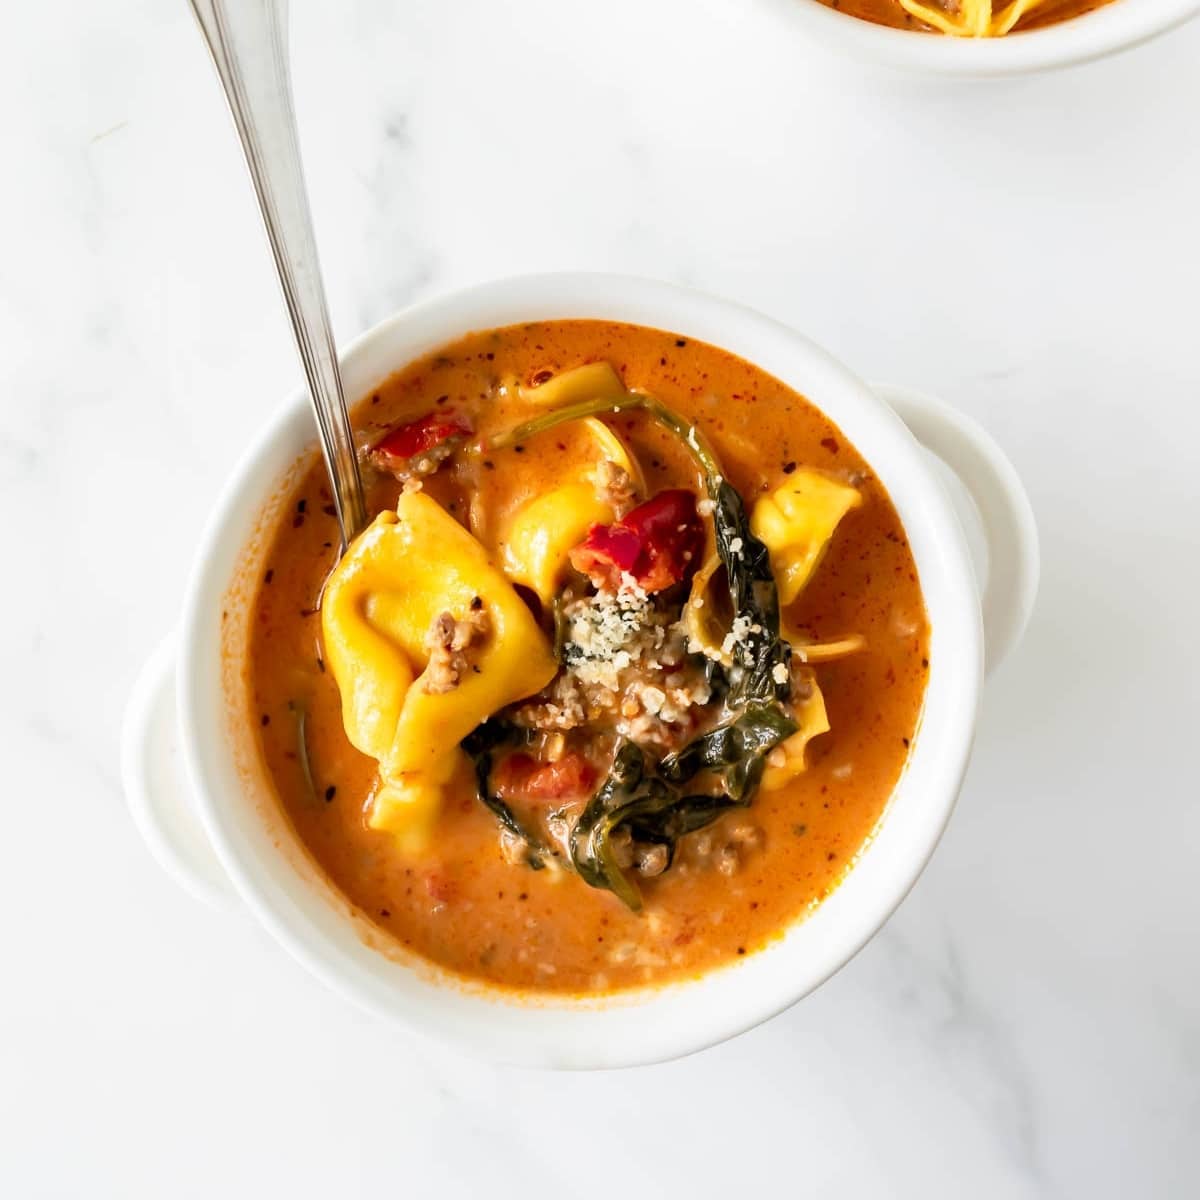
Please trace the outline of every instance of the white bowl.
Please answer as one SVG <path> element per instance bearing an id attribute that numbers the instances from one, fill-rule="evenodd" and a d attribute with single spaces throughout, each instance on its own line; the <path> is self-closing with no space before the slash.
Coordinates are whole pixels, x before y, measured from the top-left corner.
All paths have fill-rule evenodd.
<path id="1" fill-rule="evenodd" d="M 1040 28 L 991 39 L 965 39 L 881 26 L 832 9 L 816 0 L 761 0 L 775 11 L 781 21 L 842 54 L 916 72 L 970 78 L 983 78 L 1022 74 L 1090 61 L 1142 43 L 1181 24 L 1200 11 L 1200 0 L 1115 0 L 1092 12 Z"/>
<path id="2" fill-rule="evenodd" d="M 807 396 L 828 414 L 863 455 L 890 492 L 910 539 L 931 623 L 931 665 L 920 728 L 880 829 L 842 885 L 814 912 L 771 945 L 697 980 L 599 998 L 516 996 L 460 980 L 394 946 L 324 880 L 281 815 L 254 749 L 241 670 L 254 585 L 260 577 L 272 522 L 287 499 L 286 482 L 315 440 L 306 395 L 295 394 L 254 445 L 218 503 L 197 557 L 177 647 L 155 657 L 131 699 L 126 725 L 124 773 L 133 813 L 159 859 L 203 899 L 246 906 L 311 972 L 367 1009 L 490 1059 L 542 1066 L 613 1067 L 676 1057 L 741 1032 L 795 1002 L 843 966 L 895 910 L 928 860 L 953 808 L 971 747 L 983 674 L 985 625 L 991 659 L 1000 658 L 1018 639 L 1031 609 L 1037 576 L 1037 537 L 1027 499 L 1010 465 L 981 430 L 946 407 L 905 393 L 891 393 L 892 406 L 799 334 L 751 310 L 662 284 L 608 276 L 571 274 L 504 280 L 415 307 L 377 326 L 347 349 L 342 361 L 347 396 L 360 398 L 404 364 L 470 331 L 542 319 L 593 318 L 633 322 L 713 343 L 751 361 Z M 964 532 L 930 457 L 895 408 L 970 488 L 987 534 L 992 584 L 982 608 Z M 171 758 L 172 699 L 177 699 L 183 770 Z"/>

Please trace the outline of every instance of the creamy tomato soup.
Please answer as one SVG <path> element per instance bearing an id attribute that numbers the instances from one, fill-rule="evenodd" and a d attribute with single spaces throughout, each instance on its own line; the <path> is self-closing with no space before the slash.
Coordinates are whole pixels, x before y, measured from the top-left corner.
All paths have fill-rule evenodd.
<path id="1" fill-rule="evenodd" d="M 355 408 L 372 522 L 341 558 L 328 485 L 316 455 L 278 526 L 258 592 L 247 674 L 261 750 L 282 807 L 308 851 L 340 891 L 398 942 L 449 970 L 505 987 L 593 993 L 696 975 L 759 949 L 835 889 L 880 820 L 916 733 L 928 669 L 928 628 L 915 564 L 890 497 L 851 443 L 810 402 L 743 360 L 679 335 L 626 325 L 568 320 L 478 332 L 396 373 Z"/>

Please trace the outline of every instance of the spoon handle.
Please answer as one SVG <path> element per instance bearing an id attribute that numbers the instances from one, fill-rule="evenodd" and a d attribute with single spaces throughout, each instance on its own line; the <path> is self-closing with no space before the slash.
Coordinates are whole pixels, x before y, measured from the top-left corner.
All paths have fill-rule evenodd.
<path id="1" fill-rule="evenodd" d="M 354 441 L 346 407 L 324 291 L 299 153 L 286 52 L 286 0 L 190 0 L 221 80 L 241 141 L 267 231 L 307 380 L 334 497 L 344 548 L 365 525 L 366 512 Z"/>

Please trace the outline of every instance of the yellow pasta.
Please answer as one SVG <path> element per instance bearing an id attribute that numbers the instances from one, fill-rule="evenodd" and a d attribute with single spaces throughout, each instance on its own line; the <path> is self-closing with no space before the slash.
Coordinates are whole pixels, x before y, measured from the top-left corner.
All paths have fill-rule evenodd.
<path id="1" fill-rule="evenodd" d="M 861 505 L 863 499 L 857 489 L 816 471 L 801 469 L 786 478 L 785 483 L 755 503 L 750 520 L 751 531 L 767 546 L 781 606 L 787 606 L 795 600 L 820 562 L 838 524 L 848 511 Z"/>
<path id="2" fill-rule="evenodd" d="M 623 397 L 627 392 L 615 369 L 606 361 L 599 361 L 568 370 L 554 376 L 546 382 L 536 387 L 520 387 L 519 392 L 520 398 L 548 409 L 565 407 L 581 401 Z"/>
<path id="3" fill-rule="evenodd" d="M 558 671 L 551 647 L 522 600 L 476 539 L 425 493 L 408 491 L 400 496 L 395 511 L 384 511 L 352 545 L 330 577 L 322 605 L 322 628 L 327 661 L 342 696 L 344 730 L 353 745 L 379 761 L 379 783 L 371 802 L 369 824 L 395 834 L 410 846 L 420 846 L 439 808 L 442 791 L 464 759 L 457 744 L 481 722 L 507 704 L 539 691 Z M 485 632 L 460 679 L 447 689 L 430 677 L 429 633 L 443 612 L 458 622 L 478 616 Z"/>
<path id="4" fill-rule="evenodd" d="M 803 668 L 798 672 L 799 688 L 805 695 L 793 699 L 794 718 L 799 726 L 796 732 L 782 742 L 768 758 L 761 786 L 766 790 L 776 790 L 805 770 L 807 766 L 806 755 L 807 745 L 813 738 L 829 731 L 830 726 L 822 693 L 811 670 Z"/>
<path id="5" fill-rule="evenodd" d="M 606 461 L 624 472 L 632 495 L 644 495 L 646 485 L 640 464 L 616 432 L 595 416 L 570 423 L 588 432 L 595 468 L 580 479 L 577 462 L 566 468 L 566 477 L 552 488 L 530 499 L 505 521 L 500 531 L 499 544 L 505 572 L 512 581 L 530 587 L 547 606 L 559 589 L 567 568 L 569 551 L 583 539 L 593 524 L 611 522 L 619 516 L 597 472 Z M 627 394 L 617 373 L 608 362 L 597 362 L 564 372 L 537 388 L 521 389 L 521 397 L 551 409 L 593 399 L 617 399 Z"/>
<path id="6" fill-rule="evenodd" d="M 562 485 L 549 492 L 534 497 L 519 509 L 505 528 L 502 544 L 502 562 L 508 578 L 533 590 L 545 605 L 549 605 L 558 591 L 568 564 L 569 551 L 582 541 L 593 524 L 610 522 L 614 519 L 613 510 L 598 494 L 591 482 Z"/>

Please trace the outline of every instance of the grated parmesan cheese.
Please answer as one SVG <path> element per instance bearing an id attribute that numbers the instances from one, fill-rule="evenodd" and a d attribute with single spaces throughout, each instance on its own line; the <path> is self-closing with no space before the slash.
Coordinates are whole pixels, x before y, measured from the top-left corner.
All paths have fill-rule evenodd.
<path id="1" fill-rule="evenodd" d="M 730 656 L 734 654 L 735 649 L 740 649 L 746 642 L 749 636 L 753 631 L 753 625 L 749 617 L 743 616 L 737 616 L 733 621 L 729 631 L 724 638 L 721 649 L 723 655 Z M 752 660 L 746 665 L 752 665 Z"/>

